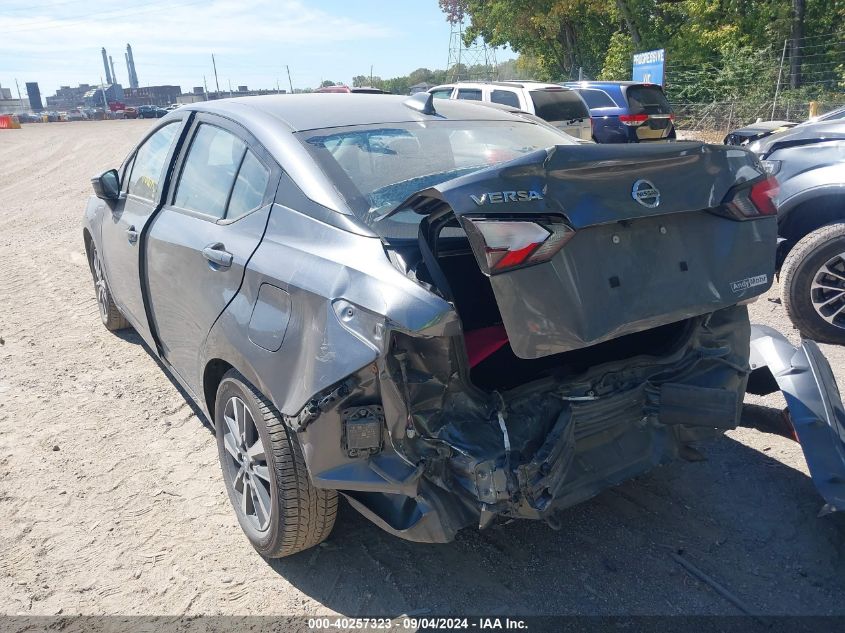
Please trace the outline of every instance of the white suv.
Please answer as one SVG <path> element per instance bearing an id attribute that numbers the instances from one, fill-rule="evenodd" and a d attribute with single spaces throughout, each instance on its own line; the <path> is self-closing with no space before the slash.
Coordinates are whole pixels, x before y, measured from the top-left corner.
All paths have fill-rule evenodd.
<path id="1" fill-rule="evenodd" d="M 542 118 L 563 132 L 582 140 L 592 140 L 592 129 L 589 108 L 577 92 L 559 85 L 532 81 L 507 81 L 505 82 L 459 82 L 437 86 L 427 91 L 437 98 L 462 99 L 501 104 L 519 109 Z"/>

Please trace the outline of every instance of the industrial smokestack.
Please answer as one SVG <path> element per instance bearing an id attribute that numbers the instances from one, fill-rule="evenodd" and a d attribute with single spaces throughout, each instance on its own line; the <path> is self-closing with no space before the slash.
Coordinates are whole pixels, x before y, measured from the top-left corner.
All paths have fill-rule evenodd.
<path id="1" fill-rule="evenodd" d="M 109 63 L 111 70 L 111 72 L 113 83 L 118 83 L 114 66 L 113 60 L 111 55 L 109 55 Z"/>
<path id="2" fill-rule="evenodd" d="M 131 45 L 127 43 L 126 52 L 127 58 L 127 62 L 129 73 L 130 87 L 137 89 L 139 86 Z"/>
<path id="3" fill-rule="evenodd" d="M 104 67 L 106 78 L 106 83 L 110 85 L 113 83 L 107 56 L 106 49 L 103 47 L 101 51 Z"/>

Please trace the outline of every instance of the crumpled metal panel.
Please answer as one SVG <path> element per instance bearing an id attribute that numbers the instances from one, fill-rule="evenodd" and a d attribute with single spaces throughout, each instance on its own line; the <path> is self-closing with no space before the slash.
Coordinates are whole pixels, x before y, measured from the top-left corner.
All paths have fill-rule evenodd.
<path id="1" fill-rule="evenodd" d="M 756 370 L 768 368 L 786 399 L 790 419 L 802 448 L 814 484 L 827 503 L 827 510 L 845 510 L 845 411 L 837 385 L 829 364 L 814 341 L 804 339 L 797 349 L 780 333 L 766 326 L 753 325 L 752 332 L 750 364 Z"/>

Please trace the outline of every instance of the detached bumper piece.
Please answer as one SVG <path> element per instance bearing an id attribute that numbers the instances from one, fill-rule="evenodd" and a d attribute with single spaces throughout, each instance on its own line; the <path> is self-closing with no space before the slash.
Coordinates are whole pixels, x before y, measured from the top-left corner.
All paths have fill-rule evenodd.
<path id="1" fill-rule="evenodd" d="M 845 410 L 830 366 L 815 341 L 805 340 L 796 348 L 781 334 L 769 327 L 754 325 L 752 329 L 750 362 L 752 371 L 749 381 L 749 391 L 763 396 L 779 389 L 785 397 L 792 426 L 803 451 L 814 484 L 826 502 L 823 513 L 845 509 Z"/>

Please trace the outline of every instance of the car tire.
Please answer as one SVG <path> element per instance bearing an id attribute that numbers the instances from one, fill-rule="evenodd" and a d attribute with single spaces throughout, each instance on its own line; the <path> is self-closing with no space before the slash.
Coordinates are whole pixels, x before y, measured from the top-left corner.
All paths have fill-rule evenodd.
<path id="1" fill-rule="evenodd" d="M 845 224 L 839 223 L 821 227 L 802 238 L 788 254 L 781 269 L 782 285 L 782 301 L 792 322 L 804 337 L 821 342 L 840 344 L 845 343 Z"/>
<path id="2" fill-rule="evenodd" d="M 288 428 L 276 408 L 234 368 L 225 374 L 218 388 L 214 415 L 219 458 L 227 491 L 240 525 L 253 547 L 265 558 L 276 558 L 292 555 L 317 545 L 329 536 L 336 518 L 338 500 L 337 491 L 314 487 L 309 477 L 301 447 L 295 433 Z"/>
<path id="3" fill-rule="evenodd" d="M 95 296 L 102 321 L 108 331 L 118 331 L 126 328 L 130 325 L 117 307 L 114 302 L 104 274 L 102 263 L 95 245 L 92 241 L 90 248 L 89 262 L 95 289 Z"/>

